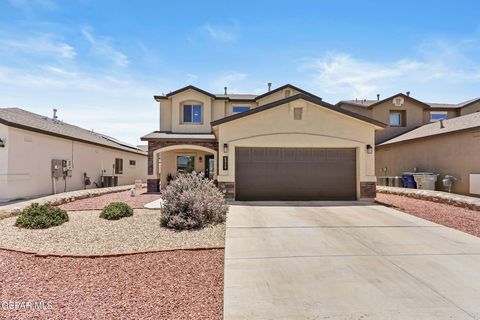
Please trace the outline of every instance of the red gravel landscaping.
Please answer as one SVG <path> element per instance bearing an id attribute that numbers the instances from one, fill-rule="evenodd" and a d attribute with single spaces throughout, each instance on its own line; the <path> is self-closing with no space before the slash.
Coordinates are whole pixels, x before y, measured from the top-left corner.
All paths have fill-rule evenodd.
<path id="1" fill-rule="evenodd" d="M 147 194 L 145 189 L 136 192 L 136 197 L 131 197 L 131 191 L 125 191 L 107 194 L 95 197 L 87 198 L 63 204 L 58 207 L 68 211 L 89 210 L 101 210 L 107 205 L 112 202 L 124 202 L 128 204 L 133 208 L 143 208 L 145 204 L 151 202 L 160 198 L 160 195 L 156 194 Z"/>
<path id="2" fill-rule="evenodd" d="M 0 251 L 0 271 L 2 278 L 0 285 L 0 319 L 161 319 L 222 319 L 223 307 L 223 290 L 224 250 L 202 250 L 200 251 L 180 251 L 134 255 L 121 257 L 88 259 L 82 258 L 42 258 L 31 255 L 4 251 Z M 50 301 L 51 306 L 45 310 L 25 310 L 25 304 L 16 306 L 21 310 L 10 310 L 15 304 L 29 301 L 34 307 L 34 302 L 43 301 L 47 307 Z"/>
<path id="3" fill-rule="evenodd" d="M 406 213 L 452 228 L 480 237 L 480 212 L 446 204 L 391 194 L 377 193 L 376 201 L 382 204 L 388 205 Z"/>

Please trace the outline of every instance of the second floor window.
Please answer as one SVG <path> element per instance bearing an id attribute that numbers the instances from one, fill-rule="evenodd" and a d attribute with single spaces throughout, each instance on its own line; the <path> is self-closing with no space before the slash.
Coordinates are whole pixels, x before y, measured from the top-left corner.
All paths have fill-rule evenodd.
<path id="1" fill-rule="evenodd" d="M 405 111 L 391 111 L 390 114 L 389 118 L 389 122 L 390 126 L 395 127 L 399 127 L 406 126 Z"/>
<path id="2" fill-rule="evenodd" d="M 446 112 L 441 111 L 439 112 L 430 112 L 430 121 L 432 122 L 447 119 L 448 117 L 448 113 Z"/>
<path id="3" fill-rule="evenodd" d="M 183 107 L 183 123 L 202 123 L 202 108 L 200 104 L 184 104 Z"/>
<path id="4" fill-rule="evenodd" d="M 233 106 L 233 113 L 239 113 L 247 111 L 251 110 L 249 106 Z"/>

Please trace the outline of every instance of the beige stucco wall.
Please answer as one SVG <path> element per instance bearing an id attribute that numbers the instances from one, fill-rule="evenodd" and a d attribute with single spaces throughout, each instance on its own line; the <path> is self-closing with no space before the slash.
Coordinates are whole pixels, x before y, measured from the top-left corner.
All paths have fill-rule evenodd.
<path id="1" fill-rule="evenodd" d="M 411 171 L 416 168 L 421 171 L 437 173 L 441 175 L 437 181 L 437 190 L 446 190 L 442 188 L 441 180 L 446 174 L 455 176 L 458 180 L 454 185 L 453 192 L 464 194 L 469 194 L 469 173 L 480 173 L 480 130 L 437 136 L 408 142 L 377 147 L 376 158 L 376 176 L 395 176 L 407 171 Z M 386 173 L 381 168 L 387 168 Z"/>
<path id="2" fill-rule="evenodd" d="M 7 147 L 1 149 L 8 149 L 8 170 L 5 175 L 0 174 L 0 200 L 4 200 L 50 194 L 52 193 L 51 160 L 56 159 L 72 160 L 73 164 L 72 177 L 67 177 L 66 191 L 83 189 L 83 175 L 85 171 L 91 179 L 92 185 L 86 188 L 94 188 L 93 182 L 100 183 L 100 178 L 104 169 L 104 175 L 112 175 L 115 158 L 122 158 L 124 173 L 118 177 L 119 185 L 133 184 L 136 178 L 146 182 L 147 164 L 147 159 L 146 155 L 137 154 L 51 136 L 11 127 L 8 127 L 8 136 Z M 65 186 L 64 181 L 61 177 L 57 182 L 57 192 L 63 192 Z M 136 160 L 136 166 L 129 166 L 129 160 Z M 6 150 L 0 150 L 0 154 Z"/>
<path id="3" fill-rule="evenodd" d="M 212 121 L 220 119 L 224 117 L 225 117 L 226 100 L 213 100 L 212 108 L 211 113 L 212 111 L 212 117 L 211 115 Z"/>
<path id="4" fill-rule="evenodd" d="M 458 113 L 456 109 L 442 110 L 431 110 L 427 109 L 425 110 L 424 111 L 424 116 L 423 123 L 426 124 L 430 123 L 431 113 L 434 112 L 447 112 L 447 118 L 450 119 L 454 118 L 458 116 Z"/>
<path id="5" fill-rule="evenodd" d="M 233 106 L 247 106 L 251 108 L 252 109 L 258 106 L 257 105 L 257 104 L 253 102 L 227 102 L 226 107 L 226 116 L 229 116 L 233 114 Z"/>
<path id="6" fill-rule="evenodd" d="M 466 107 L 460 109 L 460 115 L 464 115 L 476 112 L 480 112 L 480 101 Z"/>
<path id="7" fill-rule="evenodd" d="M 214 128 L 219 140 L 219 145 L 228 144 L 228 153 L 224 154 L 223 149 L 219 151 L 219 170 L 217 178 L 219 182 L 235 182 L 235 147 L 300 147 L 331 148 L 357 148 L 357 189 L 358 197 L 360 190 L 359 185 L 360 181 L 375 181 L 374 162 L 375 154 L 366 154 L 366 144 L 374 145 L 374 137 L 375 127 L 370 124 L 307 102 L 301 99 L 262 112 L 222 124 Z M 293 120 L 293 107 L 300 107 L 304 108 L 302 120 Z M 221 158 L 227 154 L 229 171 L 223 170 Z M 266 122 L 275 125 L 265 125 Z"/>
<path id="8" fill-rule="evenodd" d="M 0 189 L 1 187 L 1 182 L 8 172 L 8 159 L 9 147 L 8 149 L 9 142 L 8 131 L 8 127 L 2 124 L 0 124 L 0 139 L 1 139 L 6 143 L 6 147 L 2 148 L 0 148 Z"/>
<path id="9" fill-rule="evenodd" d="M 163 131 L 171 131 L 172 129 L 172 101 L 169 99 L 165 99 L 160 101 L 160 130 Z"/>
<path id="10" fill-rule="evenodd" d="M 183 133 L 183 132 L 198 133 L 207 133 L 211 132 L 210 122 L 212 121 L 212 98 L 195 90 L 190 89 L 174 95 L 171 99 L 171 116 L 172 132 Z M 202 106 L 202 124 L 181 124 L 181 105 L 184 103 L 200 103 Z"/>
<path id="11" fill-rule="evenodd" d="M 376 142 L 382 142 L 406 132 L 424 124 L 424 108 L 420 105 L 408 99 L 404 99 L 403 105 L 398 107 L 393 104 L 393 98 L 371 108 L 372 110 L 372 118 L 388 125 L 390 112 L 395 110 L 406 111 L 406 126 L 400 127 L 388 127 L 381 131 L 378 131 L 376 135 Z"/>
<path id="12" fill-rule="evenodd" d="M 192 149 L 182 149 L 178 150 L 174 150 L 158 153 L 161 160 L 160 173 L 160 182 L 163 189 L 167 184 L 167 177 L 169 173 L 175 176 L 177 173 L 177 164 L 176 162 L 177 156 L 194 156 L 194 169 L 196 173 L 204 172 L 205 168 L 205 156 L 212 153 L 204 151 Z M 217 165 L 215 162 L 215 166 Z M 215 173 L 216 168 L 214 170 Z"/>

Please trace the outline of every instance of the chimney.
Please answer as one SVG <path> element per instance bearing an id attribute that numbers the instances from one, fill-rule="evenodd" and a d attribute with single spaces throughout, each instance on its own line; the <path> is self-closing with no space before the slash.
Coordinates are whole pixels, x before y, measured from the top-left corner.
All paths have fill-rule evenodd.
<path id="1" fill-rule="evenodd" d="M 53 120 L 57 120 L 58 118 L 57 114 L 57 110 L 55 107 L 53 110 Z"/>
<path id="2" fill-rule="evenodd" d="M 446 128 L 444 126 L 443 119 L 440 119 L 440 127 L 441 129 Z"/>
<path id="3" fill-rule="evenodd" d="M 377 94 L 377 101 L 381 100 L 380 99 L 380 94 Z"/>
<path id="4" fill-rule="evenodd" d="M 224 90 L 224 94 L 227 95 L 227 88 L 225 85 Z"/>
<path id="5" fill-rule="evenodd" d="M 410 91 L 407 91 L 406 94 L 408 96 L 410 96 Z"/>
<path id="6" fill-rule="evenodd" d="M 272 91 L 271 90 L 272 83 L 270 82 L 267 84 L 268 88 L 268 92 Z"/>

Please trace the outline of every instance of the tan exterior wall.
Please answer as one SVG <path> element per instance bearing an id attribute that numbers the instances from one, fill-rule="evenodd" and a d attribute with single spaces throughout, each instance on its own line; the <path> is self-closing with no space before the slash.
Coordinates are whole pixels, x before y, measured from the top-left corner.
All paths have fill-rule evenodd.
<path id="1" fill-rule="evenodd" d="M 170 172 L 174 177 L 177 173 L 177 161 L 176 163 L 177 156 L 194 156 L 194 167 L 195 172 L 199 173 L 205 171 L 205 155 L 211 154 L 204 151 L 189 149 L 183 149 L 181 150 L 174 150 L 160 153 L 161 165 L 160 171 L 160 175 L 161 187 L 164 188 L 167 184 L 167 177 Z"/>
<path id="2" fill-rule="evenodd" d="M 9 147 L 8 149 L 9 141 L 8 127 L 2 124 L 0 124 L 0 139 L 1 139 L 6 143 L 6 147 L 2 148 L 0 148 L 0 190 L 2 190 L 1 187 L 1 182 L 6 176 L 8 172 L 8 161 Z"/>
<path id="3" fill-rule="evenodd" d="M 164 100 L 161 100 L 160 105 L 160 130 L 163 131 L 171 131 L 172 129 L 172 101 L 168 99 Z"/>
<path id="4" fill-rule="evenodd" d="M 243 118 L 222 124 L 215 128 L 219 141 L 219 145 L 228 144 L 228 153 L 224 153 L 222 147 L 219 151 L 219 170 L 217 178 L 219 182 L 235 182 L 235 147 L 280 147 L 353 148 L 357 149 L 357 186 L 358 198 L 360 194 L 359 182 L 375 181 L 374 160 L 375 154 L 366 154 L 366 144 L 374 145 L 374 137 L 375 127 L 370 124 L 309 103 L 303 100 L 298 100 Z M 304 107 L 302 120 L 293 120 L 293 107 Z M 222 166 L 222 159 L 224 155 L 228 156 L 228 164 L 229 170 L 225 171 Z M 276 124 L 273 126 L 264 123 Z"/>
<path id="5" fill-rule="evenodd" d="M 394 176 L 406 171 L 411 171 L 416 168 L 421 171 L 437 173 L 440 174 L 437 184 L 437 190 L 445 190 L 442 186 L 441 180 L 446 174 L 454 176 L 459 180 L 454 183 L 453 192 L 463 194 L 469 194 L 469 173 L 480 173 L 480 130 L 475 131 L 468 131 L 443 135 L 401 143 L 377 147 L 376 156 L 376 176 Z M 386 172 L 381 168 L 387 168 Z"/>
<path id="6" fill-rule="evenodd" d="M 424 108 L 420 105 L 408 99 L 405 99 L 403 105 L 398 107 L 393 104 L 393 98 L 371 108 L 372 110 L 372 118 L 378 121 L 380 121 L 388 125 L 390 113 L 392 111 L 406 111 L 406 125 L 401 127 L 393 127 L 389 126 L 383 130 L 377 132 L 376 137 L 376 143 L 382 142 L 418 127 L 424 124 Z"/>
<path id="7" fill-rule="evenodd" d="M 226 101 L 227 100 L 215 100 L 213 101 L 212 112 L 212 121 L 220 119 L 225 117 Z"/>
<path id="8" fill-rule="evenodd" d="M 460 109 L 460 115 L 464 115 L 476 112 L 480 112 L 480 101 L 466 107 Z"/>
<path id="9" fill-rule="evenodd" d="M 233 106 L 247 106 L 251 108 L 252 109 L 258 106 L 256 103 L 252 102 L 228 102 L 226 105 L 226 116 L 229 116 L 233 114 Z"/>
<path id="10" fill-rule="evenodd" d="M 457 110 L 453 109 L 454 110 L 442 110 L 444 111 L 438 110 L 432 110 L 426 109 L 424 112 L 424 118 L 423 123 L 426 124 L 430 123 L 431 113 L 434 112 L 447 112 L 447 118 L 450 119 L 454 118 L 458 116 L 458 114 Z"/>
<path id="11" fill-rule="evenodd" d="M 133 184 L 136 178 L 146 182 L 147 168 L 147 156 L 94 145 L 51 136 L 15 128 L 8 126 L 8 138 L 6 148 L 0 148 L 0 154 L 8 151 L 8 172 L 0 171 L 0 200 L 6 200 L 51 194 L 53 192 L 51 172 L 51 159 L 57 159 L 72 160 L 73 166 L 72 177 L 67 177 L 66 191 L 84 189 L 83 178 L 84 171 L 91 178 L 92 184 L 86 188 L 94 188 L 93 182 L 99 183 L 103 171 L 105 175 L 112 175 L 115 158 L 122 158 L 124 173 L 118 177 L 119 185 Z M 63 192 L 65 187 L 64 180 L 60 178 L 57 182 L 57 192 Z M 129 165 L 129 160 L 136 160 L 135 167 Z"/>
<path id="12" fill-rule="evenodd" d="M 212 120 L 212 98 L 195 90 L 190 89 L 175 95 L 171 98 L 171 116 L 172 132 L 182 133 L 186 132 L 193 133 L 211 133 L 211 128 L 210 123 Z M 193 102 L 202 104 L 202 124 L 181 124 L 181 104 Z"/>

